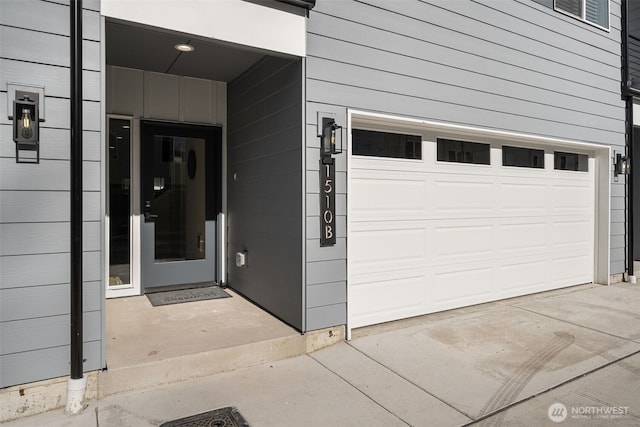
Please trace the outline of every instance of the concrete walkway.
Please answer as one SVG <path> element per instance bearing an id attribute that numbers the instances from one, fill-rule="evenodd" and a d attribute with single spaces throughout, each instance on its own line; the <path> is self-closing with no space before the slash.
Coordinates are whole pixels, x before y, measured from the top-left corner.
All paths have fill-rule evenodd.
<path id="1" fill-rule="evenodd" d="M 164 386 L 142 392 L 119 394 L 92 402 L 82 415 L 69 417 L 60 410 L 7 423 L 6 427 L 43 425 L 52 426 L 157 426 L 167 421 L 227 406 L 236 406 L 251 426 L 456 426 L 470 424 L 485 426 L 512 425 L 521 426 L 568 425 L 591 425 L 640 426 L 640 285 L 619 284 L 611 286 L 586 285 L 405 320 L 354 331 L 353 339 L 304 356 Z"/>

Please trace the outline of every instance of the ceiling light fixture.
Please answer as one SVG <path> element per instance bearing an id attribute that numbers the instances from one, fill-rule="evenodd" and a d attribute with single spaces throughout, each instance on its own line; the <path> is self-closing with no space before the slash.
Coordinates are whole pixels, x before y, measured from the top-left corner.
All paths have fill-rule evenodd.
<path id="1" fill-rule="evenodd" d="M 177 44 L 173 47 L 179 51 L 184 52 L 191 52 L 195 50 L 195 49 L 192 45 L 184 43 L 185 44 Z"/>

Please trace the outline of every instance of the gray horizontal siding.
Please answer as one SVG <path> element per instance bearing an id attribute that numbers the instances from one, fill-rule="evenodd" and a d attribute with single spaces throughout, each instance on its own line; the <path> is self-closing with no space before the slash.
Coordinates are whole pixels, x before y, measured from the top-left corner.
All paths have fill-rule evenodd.
<path id="1" fill-rule="evenodd" d="M 52 316 L 12 321 L 5 321 L 0 324 L 0 346 L 3 355 L 18 353 L 63 345 L 70 345 L 70 317 L 67 315 Z M 101 313 L 97 311 L 83 312 L 84 336 L 85 341 L 95 341 L 100 340 L 101 322 Z"/>
<path id="2" fill-rule="evenodd" d="M 69 222 L 61 222 L 57 223 L 20 223 L 0 224 L 0 256 L 68 252 L 70 248 L 70 229 Z M 83 251 L 90 251 L 101 250 L 100 239 L 101 222 L 88 222 L 84 221 L 83 226 Z"/>
<path id="3" fill-rule="evenodd" d="M 42 160 L 69 160 L 70 156 L 70 131 L 67 129 L 57 129 L 42 127 L 40 129 L 40 139 L 46 143 L 40 145 L 40 156 Z M 100 161 L 101 157 L 101 151 L 100 132 L 94 131 L 83 131 L 83 156 L 86 161 Z M 12 139 L 12 128 L 10 124 L 0 125 L 0 157 L 15 157 L 15 145 Z"/>
<path id="4" fill-rule="evenodd" d="M 363 0 L 336 2 L 319 2 L 309 15 L 306 69 L 307 123 L 306 169 L 307 285 L 307 319 L 309 327 L 326 327 L 345 317 L 339 310 L 343 283 L 346 279 L 346 243 L 341 241 L 346 235 L 346 154 L 336 156 L 338 246 L 331 248 L 319 248 L 318 159 L 319 155 L 316 125 L 318 111 L 334 113 L 339 124 L 346 126 L 348 108 L 395 115 L 609 145 L 617 149 L 624 147 L 624 104 L 620 98 L 620 2 L 611 2 L 611 30 L 607 32 L 571 18 L 529 0 L 502 2 L 482 0 L 472 2 Z M 611 266 L 613 273 L 621 271 L 624 258 L 624 185 L 612 185 Z"/>
<path id="5" fill-rule="evenodd" d="M 4 0 L 0 4 L 0 388 L 69 374 L 70 199 L 69 192 L 70 114 L 69 1 Z M 102 357 L 103 313 L 103 216 L 101 163 L 103 159 L 102 150 L 101 33 L 99 0 L 84 1 L 83 25 L 83 277 L 85 321 L 84 330 L 86 370 L 98 369 L 104 366 Z M 18 164 L 15 160 L 15 145 L 12 139 L 12 123 L 9 119 L 7 83 L 44 87 L 45 97 L 41 102 L 40 145 L 40 164 Z"/>
<path id="6" fill-rule="evenodd" d="M 3 58 L 59 66 L 70 67 L 69 52 L 70 45 L 68 36 L 58 35 L 38 32 L 26 29 L 0 26 L 0 50 Z M 83 45 L 83 69 L 95 71 L 100 71 L 100 43 L 94 41 L 84 40 Z M 30 49 L 23 49 L 26 44 Z M 2 6 L 4 11 L 7 6 Z"/>
<path id="7" fill-rule="evenodd" d="M 68 252 L 63 253 L 24 255 L 0 257 L 0 289 L 5 289 L 40 286 L 47 286 L 51 284 L 68 284 L 70 279 L 69 273 L 70 257 Z M 83 252 L 83 282 L 102 281 L 101 273 L 102 251 Z"/>
<path id="8" fill-rule="evenodd" d="M 68 314 L 70 310 L 70 288 L 68 283 L 63 284 L 9 289 L 0 289 L 0 307 L 3 312 L 3 320 L 8 321 L 44 318 Z M 87 312 L 99 312 L 101 308 L 101 295 L 102 291 L 100 281 L 84 282 L 83 297 L 83 309 Z"/>
<path id="9" fill-rule="evenodd" d="M 70 215 L 70 196 L 68 192 L 26 191 L 3 191 L 2 196 L 2 204 L 0 204 L 0 223 L 12 223 L 54 222 L 67 221 Z M 101 196 L 100 192 L 83 192 L 83 221 L 101 221 Z"/>
<path id="10" fill-rule="evenodd" d="M 579 123 L 564 123 L 556 119 L 552 121 L 537 117 L 528 117 L 526 108 L 515 112 L 504 110 L 498 105 L 492 104 L 486 108 L 454 104 L 463 101 L 464 97 L 450 100 L 451 102 L 430 99 L 428 93 L 421 97 L 409 91 L 402 93 L 381 90 L 376 84 L 371 87 L 355 86 L 321 80 L 308 80 L 307 91 L 309 98 L 320 103 L 349 105 L 354 108 L 382 112 L 392 112 L 398 115 L 413 116 L 419 111 L 429 111 L 431 120 L 450 122 L 488 128 L 522 132 L 532 134 L 540 134 L 542 130 L 544 136 L 552 136 L 588 142 L 614 141 L 619 140 L 624 131 L 624 121 L 620 121 L 617 129 L 603 129 L 583 126 L 585 122 Z M 379 98 L 371 97 L 371 92 L 385 95 L 385 103 Z M 533 106 L 530 111 L 537 111 Z M 462 121 L 463 116 L 469 119 Z"/>
<path id="11" fill-rule="evenodd" d="M 307 326 L 308 330 L 316 330 L 329 327 L 346 324 L 346 303 L 341 303 L 318 307 L 312 307 L 307 309 Z"/>
<path id="12" fill-rule="evenodd" d="M 57 98 L 47 96 L 46 87 L 45 90 L 45 97 L 44 108 L 46 113 L 45 122 L 41 122 L 41 128 L 50 128 L 69 129 L 70 125 L 70 121 L 69 108 L 70 104 L 69 99 Z M 93 101 L 83 101 L 83 130 L 88 131 L 101 131 L 101 118 L 100 103 Z M 0 124 L 7 125 L 13 124 L 8 117 L 7 107 L 8 101 L 7 96 L 7 92 L 0 92 Z"/>
<path id="13" fill-rule="evenodd" d="M 0 355 L 0 378 L 2 378 L 2 386 L 20 384 L 68 375 L 70 360 L 70 347 L 67 345 L 7 355 Z M 100 340 L 89 342 L 85 341 L 83 346 L 84 366 L 85 371 L 101 369 L 101 357 L 102 345 Z"/>
<path id="14" fill-rule="evenodd" d="M 41 86 L 46 86 L 46 95 L 52 97 L 69 97 L 70 89 L 70 84 L 69 69 L 64 67 L 41 64 L 28 63 L 21 61 L 6 59 L 0 59 L 0 87 L 5 88 L 7 83 L 14 83 L 23 81 L 26 75 L 30 76 L 28 83 L 32 85 Z M 100 101 L 101 96 L 100 77 L 100 72 L 95 71 L 83 70 L 83 95 L 84 99 L 94 101 Z"/>
<path id="15" fill-rule="evenodd" d="M 53 160 L 43 160 L 36 166 L 16 163 L 15 157 L 2 157 L 0 160 L 0 190 L 20 190 L 31 191 L 35 190 L 58 191 L 69 191 L 70 185 L 69 161 Z M 84 191 L 100 191 L 100 163 L 93 161 L 83 161 L 83 187 Z"/>

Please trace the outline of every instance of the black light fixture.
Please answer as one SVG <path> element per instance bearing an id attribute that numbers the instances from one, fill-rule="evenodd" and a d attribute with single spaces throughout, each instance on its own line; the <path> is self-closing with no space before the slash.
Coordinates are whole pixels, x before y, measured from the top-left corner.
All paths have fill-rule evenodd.
<path id="1" fill-rule="evenodd" d="M 617 180 L 618 175 L 625 175 L 629 173 L 630 166 L 629 161 L 627 157 L 623 157 L 620 153 L 616 153 L 615 157 L 614 170 L 614 176 Z"/>
<path id="2" fill-rule="evenodd" d="M 13 139 L 16 145 L 16 163 L 39 163 L 39 97 L 37 93 L 17 91 L 16 98 L 13 102 Z M 21 151 L 35 151 L 35 158 L 31 157 L 21 157 Z"/>
<path id="3" fill-rule="evenodd" d="M 336 124 L 335 119 L 328 117 L 323 117 L 322 120 L 321 153 L 323 157 L 329 157 L 333 154 L 340 154 L 342 151 L 342 127 Z"/>

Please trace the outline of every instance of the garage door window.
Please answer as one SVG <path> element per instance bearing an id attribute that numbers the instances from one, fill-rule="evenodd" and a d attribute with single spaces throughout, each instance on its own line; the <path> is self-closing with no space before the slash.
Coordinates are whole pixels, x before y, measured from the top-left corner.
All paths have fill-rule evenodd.
<path id="1" fill-rule="evenodd" d="M 421 136 L 375 131 L 352 129 L 352 149 L 354 155 L 411 159 L 422 159 L 422 151 L 421 153 L 422 140 Z"/>
<path id="2" fill-rule="evenodd" d="M 502 151 L 503 165 L 506 166 L 537 168 L 544 169 L 544 150 L 507 146 L 503 146 Z"/>
<path id="3" fill-rule="evenodd" d="M 440 161 L 462 163 L 481 164 L 490 165 L 490 144 L 463 141 L 437 138 L 437 160 Z"/>
<path id="4" fill-rule="evenodd" d="M 554 168 L 557 170 L 588 172 L 588 155 L 582 154 L 563 152 L 554 152 Z"/>

